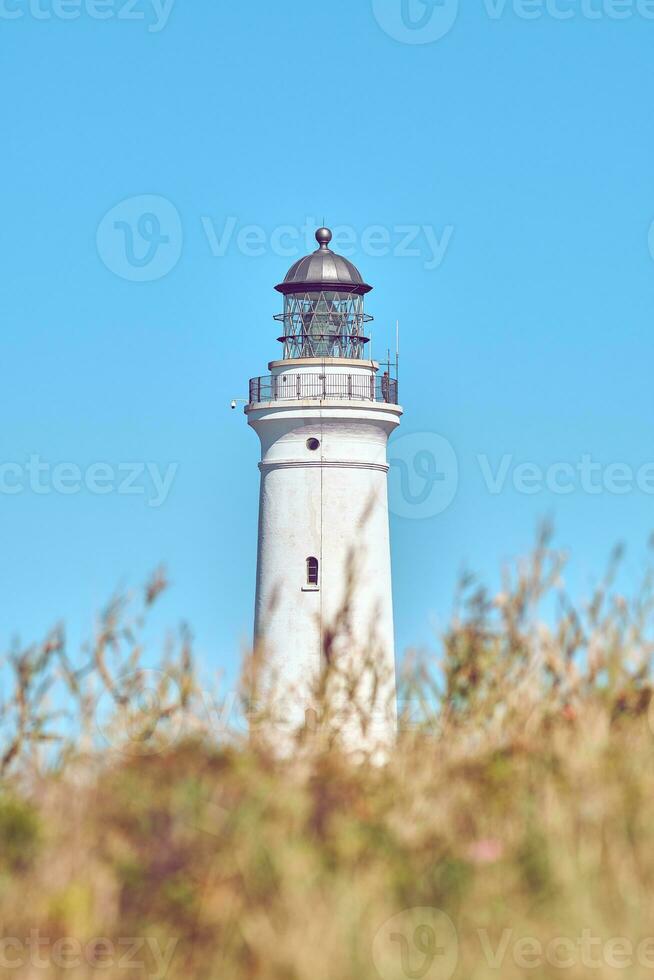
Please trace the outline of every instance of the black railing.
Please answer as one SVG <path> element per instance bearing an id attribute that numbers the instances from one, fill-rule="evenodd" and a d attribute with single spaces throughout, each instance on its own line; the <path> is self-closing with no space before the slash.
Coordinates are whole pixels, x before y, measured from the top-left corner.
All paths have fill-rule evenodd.
<path id="1" fill-rule="evenodd" d="M 249 383 L 249 397 L 250 403 L 312 399 L 324 400 L 328 399 L 385 402 L 391 404 L 398 404 L 398 381 L 386 375 L 334 374 L 285 373 L 275 376 L 265 376 L 251 379 Z"/>

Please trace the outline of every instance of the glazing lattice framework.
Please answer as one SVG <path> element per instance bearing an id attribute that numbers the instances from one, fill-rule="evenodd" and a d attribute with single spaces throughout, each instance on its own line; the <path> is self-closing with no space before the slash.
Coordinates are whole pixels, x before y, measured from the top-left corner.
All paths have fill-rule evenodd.
<path id="1" fill-rule="evenodd" d="M 284 312 L 274 318 L 284 324 L 284 335 L 278 339 L 284 344 L 284 358 L 311 357 L 340 357 L 358 360 L 364 356 L 364 347 L 370 338 L 364 336 L 364 324 L 374 319 L 364 312 L 363 296 L 353 293 L 329 291 L 294 293 L 285 295 Z"/>

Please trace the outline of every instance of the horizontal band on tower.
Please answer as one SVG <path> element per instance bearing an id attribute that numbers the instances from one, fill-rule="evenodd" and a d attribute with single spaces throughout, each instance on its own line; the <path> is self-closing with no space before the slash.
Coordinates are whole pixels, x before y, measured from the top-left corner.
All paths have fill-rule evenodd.
<path id="1" fill-rule="evenodd" d="M 332 461 L 308 461 L 281 461 L 261 462 L 258 464 L 260 471 L 278 468 L 310 468 L 314 467 L 333 468 L 349 468 L 373 470 L 388 473 L 389 469 L 389 464 L 366 463 L 351 461 L 340 460 Z"/>

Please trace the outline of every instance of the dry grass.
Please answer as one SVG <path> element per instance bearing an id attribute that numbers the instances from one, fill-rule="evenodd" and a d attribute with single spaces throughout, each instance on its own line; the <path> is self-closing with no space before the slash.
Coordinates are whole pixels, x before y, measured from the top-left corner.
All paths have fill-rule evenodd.
<path id="1" fill-rule="evenodd" d="M 265 726 L 248 742 L 198 687 L 187 636 L 167 654 L 159 674 L 142 672 L 139 633 L 144 613 L 165 585 L 160 575 L 145 590 L 143 609 L 132 616 L 123 603 L 113 603 L 104 616 L 83 671 L 74 670 L 58 632 L 39 647 L 12 655 L 14 690 L 3 706 L 2 779 L 0 798 L 0 912 L 5 940 L 0 949 L 0 973 L 14 977 L 95 976 L 289 980 L 430 980 L 536 977 L 649 977 L 654 967 L 654 738 L 651 721 L 651 582 L 630 602 L 612 592 L 613 567 L 587 607 L 575 611 L 560 591 L 561 560 L 543 539 L 532 558 L 508 576 L 502 595 L 492 598 L 465 581 L 440 656 L 412 660 L 403 681 L 401 729 L 396 746 L 383 765 L 350 756 L 339 742 L 337 720 L 329 709 L 329 678 L 321 678 L 316 690 L 320 711 L 289 757 L 278 756 Z M 251 697 L 258 664 L 248 663 L 245 698 Z M 328 720 L 329 739 L 317 737 Z"/>

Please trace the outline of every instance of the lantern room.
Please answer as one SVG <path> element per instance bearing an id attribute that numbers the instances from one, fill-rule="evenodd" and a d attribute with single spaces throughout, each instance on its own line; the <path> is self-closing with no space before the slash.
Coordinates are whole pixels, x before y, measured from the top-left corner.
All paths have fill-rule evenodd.
<path id="1" fill-rule="evenodd" d="M 364 349 L 369 337 L 365 336 L 365 324 L 373 319 L 364 311 L 364 295 L 373 288 L 364 282 L 357 268 L 345 258 L 333 252 L 329 247 L 332 237 L 331 230 L 323 227 L 316 232 L 317 250 L 297 261 L 288 272 L 283 282 L 275 287 L 284 297 L 284 310 L 274 318 L 283 324 L 283 335 L 278 338 L 284 347 L 283 359 L 311 357 L 361 359 L 365 356 Z"/>

